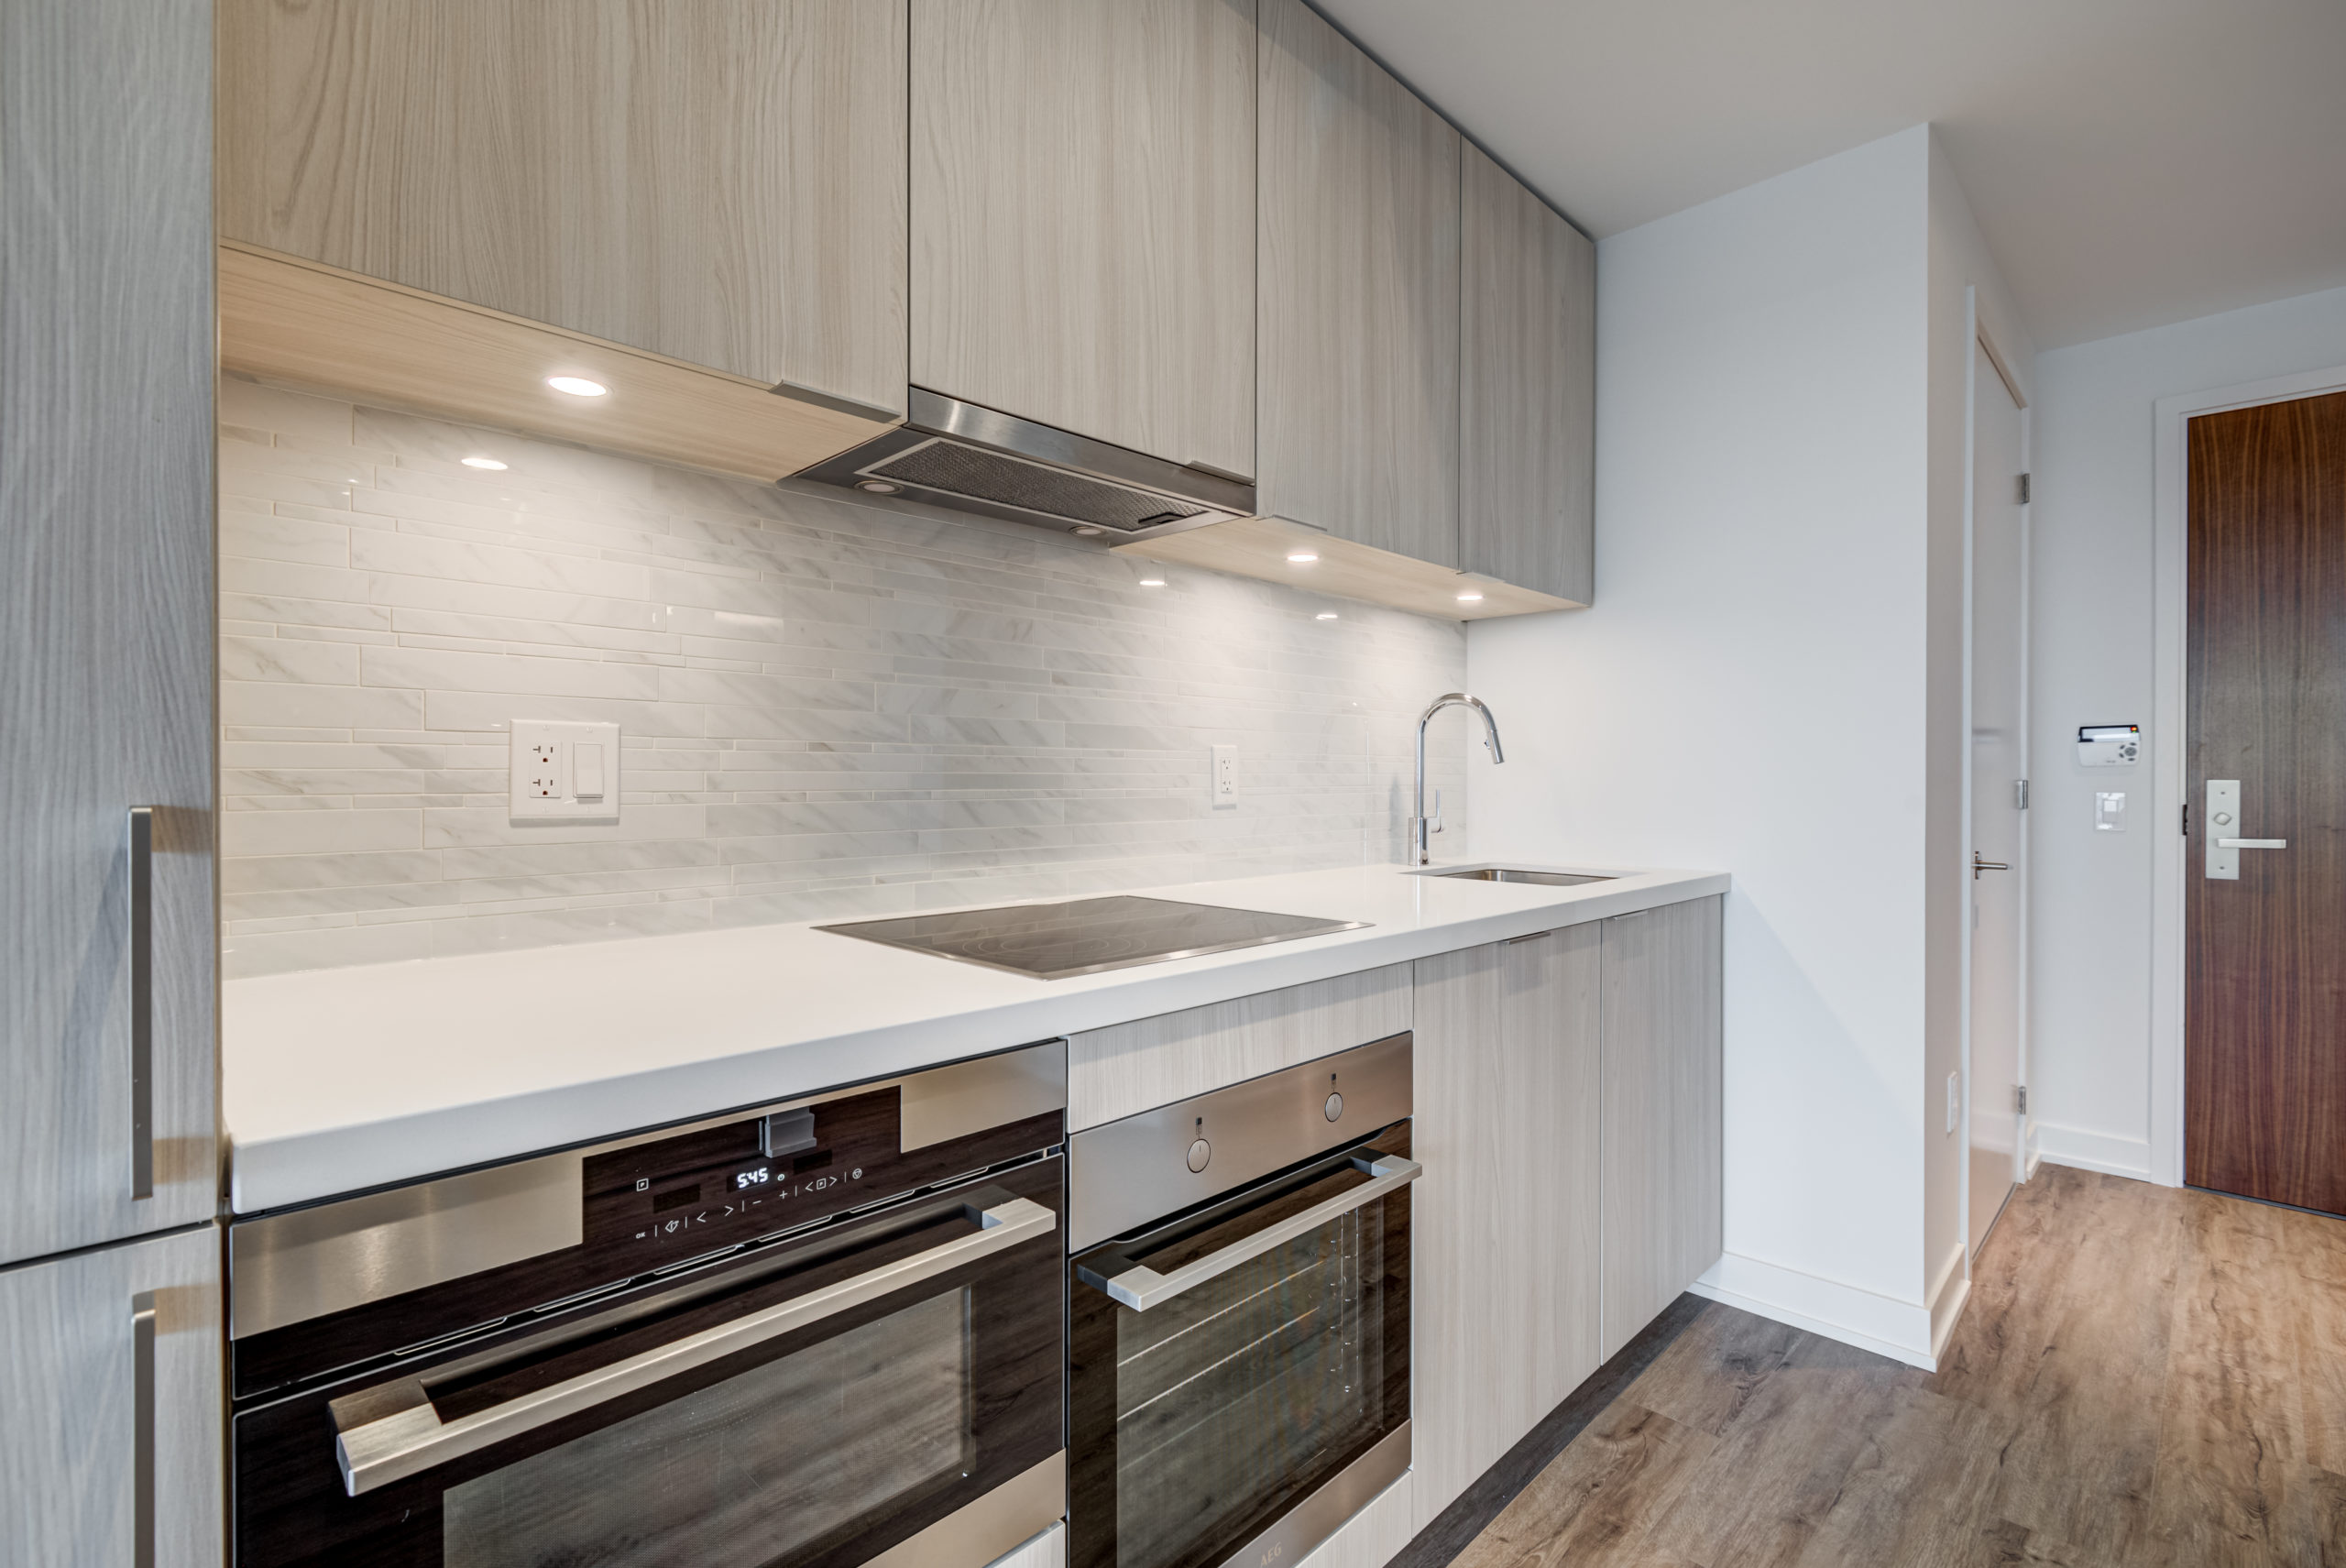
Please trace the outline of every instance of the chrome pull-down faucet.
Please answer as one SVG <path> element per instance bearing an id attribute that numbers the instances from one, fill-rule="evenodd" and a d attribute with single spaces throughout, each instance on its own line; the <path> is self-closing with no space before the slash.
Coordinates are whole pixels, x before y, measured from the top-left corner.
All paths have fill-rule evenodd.
<path id="1" fill-rule="evenodd" d="M 1431 865 L 1430 835 L 1442 830 L 1439 825 L 1439 791 L 1435 817 L 1430 819 L 1426 810 L 1425 756 L 1426 731 L 1429 721 L 1446 706 L 1469 707 L 1482 717 L 1486 731 L 1485 741 L 1495 763 L 1504 763 L 1504 755 L 1495 718 L 1487 707 L 1481 700 L 1464 693 L 1453 692 L 1438 698 L 1422 713 L 1416 729 L 1414 815 L 1409 827 L 1409 855 L 1413 865 Z"/>

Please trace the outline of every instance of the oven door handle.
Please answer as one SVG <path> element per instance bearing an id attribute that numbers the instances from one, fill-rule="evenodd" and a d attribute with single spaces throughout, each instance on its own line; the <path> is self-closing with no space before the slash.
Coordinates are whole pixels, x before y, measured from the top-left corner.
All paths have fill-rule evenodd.
<path id="1" fill-rule="evenodd" d="M 408 1379 L 356 1398 L 407 1399 L 406 1407 L 337 1433 L 336 1457 L 349 1497 L 357 1496 L 635 1391 L 1055 1231 L 1058 1214 L 1029 1199 L 1011 1198 L 976 1214 L 981 1231 L 455 1420 L 443 1421 L 417 1379 Z"/>
<path id="2" fill-rule="evenodd" d="M 1118 1302 L 1135 1310 L 1146 1311 L 1279 1245 L 1379 1199 L 1416 1179 L 1422 1172 L 1422 1165 L 1398 1155 L 1384 1155 L 1371 1161 L 1356 1157 L 1351 1163 L 1373 1178 L 1370 1181 L 1277 1222 L 1234 1243 L 1163 1275 L 1138 1264 L 1107 1276 L 1085 1266 L 1081 1277 Z"/>

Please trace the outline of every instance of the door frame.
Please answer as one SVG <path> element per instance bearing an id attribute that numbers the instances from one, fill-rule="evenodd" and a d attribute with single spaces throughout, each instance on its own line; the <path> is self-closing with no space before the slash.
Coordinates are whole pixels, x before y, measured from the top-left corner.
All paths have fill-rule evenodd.
<path id="1" fill-rule="evenodd" d="M 1964 889 L 1959 991 L 1961 1085 L 1958 1236 L 1964 1277 L 1970 1276 L 1971 1123 L 1976 1085 L 1971 999 L 1977 878 L 1968 870 L 1977 847 L 1973 828 L 1975 798 L 1971 743 L 1974 717 L 1977 406 L 1979 391 L 1976 355 L 1967 354 L 1964 457 L 1962 679 L 1961 885 Z M 2030 1081 L 2029 940 L 2031 812 L 2023 811 L 2019 824 L 2020 859 L 2016 866 L 2017 929 L 2015 1077 L 2021 1086 Z M 2033 503 L 2021 506 L 2021 720 L 2019 728 L 2021 777 L 2030 777 L 2033 767 L 2032 724 L 2031 590 L 2033 582 Z M 2033 405 L 1979 310 L 1976 287 L 1968 287 L 1968 343 L 1985 353 L 2020 413 L 2023 473 L 2033 465 Z M 2035 1166 L 2034 1113 L 2021 1120 L 2014 1185 L 2025 1180 Z"/>
<path id="2" fill-rule="evenodd" d="M 2185 1130 L 2184 1069 L 2187 954 L 2184 906 L 2189 865 L 2180 828 L 2186 798 L 2188 549 L 2187 422 L 2199 415 L 2346 390 L 2346 365 L 2162 398 L 2154 403 L 2154 696 L 2149 736 L 2154 831 L 2150 954 L 2149 1173 L 2152 1182 L 2171 1187 L 2183 1186 Z"/>

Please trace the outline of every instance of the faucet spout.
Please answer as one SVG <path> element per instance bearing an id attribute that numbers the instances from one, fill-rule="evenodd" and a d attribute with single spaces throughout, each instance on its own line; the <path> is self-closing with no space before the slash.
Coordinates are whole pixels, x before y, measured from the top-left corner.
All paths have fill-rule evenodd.
<path id="1" fill-rule="evenodd" d="M 1485 730 L 1485 741 L 1495 763 L 1504 763 L 1505 758 L 1494 715 L 1483 701 L 1460 691 L 1442 695 L 1428 707 L 1417 723 L 1415 741 L 1415 814 L 1410 824 L 1410 860 L 1415 865 L 1431 865 L 1430 838 L 1432 833 L 1442 831 L 1438 819 L 1430 819 L 1426 812 L 1425 749 L 1427 724 L 1444 707 L 1454 706 L 1469 707 L 1481 716 Z"/>

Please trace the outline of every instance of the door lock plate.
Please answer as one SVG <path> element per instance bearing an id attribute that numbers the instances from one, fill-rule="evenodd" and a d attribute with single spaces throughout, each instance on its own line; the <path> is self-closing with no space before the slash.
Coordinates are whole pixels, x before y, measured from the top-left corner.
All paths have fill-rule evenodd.
<path id="1" fill-rule="evenodd" d="M 2208 880 L 2239 880 L 2239 850 L 2222 844 L 2222 839 L 2240 837 L 2240 781 L 2233 779 L 2210 779 L 2206 782 L 2206 814 L 2203 830 L 2206 836 L 2205 873 Z"/>

